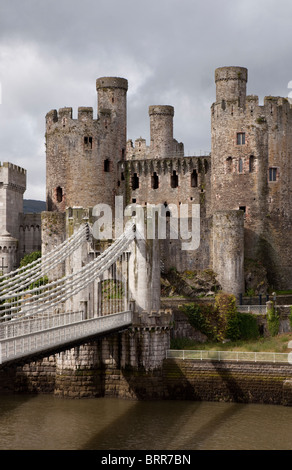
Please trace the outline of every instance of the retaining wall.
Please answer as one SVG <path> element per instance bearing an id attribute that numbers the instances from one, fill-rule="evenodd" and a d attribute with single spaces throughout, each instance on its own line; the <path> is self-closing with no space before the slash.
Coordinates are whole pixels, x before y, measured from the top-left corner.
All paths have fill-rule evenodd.
<path id="1" fill-rule="evenodd" d="M 75 349 L 75 364 L 70 366 L 70 357 L 63 353 L 60 357 L 52 356 L 42 361 L 31 363 L 22 367 L 11 366 L 0 370 L 0 393 L 47 393 L 62 397 L 76 398 L 113 397 L 125 399 L 146 400 L 163 399 L 176 400 L 219 401 L 245 403 L 259 403 L 292 406 L 292 366 L 288 364 L 239 362 L 226 361 L 222 362 L 206 360 L 202 361 L 171 359 L 163 359 L 161 367 L 147 368 L 142 363 L 130 366 L 128 362 L 116 361 L 116 353 L 122 346 L 117 334 L 103 345 L 103 357 L 101 361 L 101 350 L 96 343 L 80 347 Z M 88 354 L 92 357 L 91 365 L 88 365 Z M 135 347 L 142 347 L 137 342 Z"/>

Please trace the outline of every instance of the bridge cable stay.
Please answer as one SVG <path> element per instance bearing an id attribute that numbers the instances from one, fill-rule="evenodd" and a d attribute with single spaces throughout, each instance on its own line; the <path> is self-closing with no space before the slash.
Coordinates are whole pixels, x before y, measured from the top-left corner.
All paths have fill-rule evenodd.
<path id="1" fill-rule="evenodd" d="M 50 252 L 27 265 L 0 277 L 0 302 L 4 294 L 15 293 L 22 290 L 43 276 L 45 272 L 49 272 L 62 262 L 86 240 L 88 229 L 87 224 L 85 224 L 69 238 Z"/>
<path id="2" fill-rule="evenodd" d="M 0 312 L 3 316 L 2 319 L 16 319 L 26 316 L 31 317 L 42 313 L 50 308 L 51 309 L 75 295 L 90 284 L 94 280 L 98 278 L 113 265 L 130 244 L 135 237 L 134 224 L 129 224 L 126 230 L 118 239 L 96 258 L 84 266 L 78 271 L 55 281 L 49 283 L 32 289 L 19 292 L 10 292 L 0 296 L 0 301 L 4 302 L 0 307 Z M 26 297 L 29 292 L 29 298 Z"/>

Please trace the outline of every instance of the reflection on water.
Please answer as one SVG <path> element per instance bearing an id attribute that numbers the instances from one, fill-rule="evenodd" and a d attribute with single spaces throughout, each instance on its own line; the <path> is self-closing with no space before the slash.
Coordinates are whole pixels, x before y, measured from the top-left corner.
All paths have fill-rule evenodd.
<path id="1" fill-rule="evenodd" d="M 143 450 L 288 450 L 292 450 L 292 408 L 279 406 L 181 401 L 153 401 L 139 402 L 105 398 L 81 400 L 68 400 L 48 396 L 41 395 L 37 396 L 0 396 L 0 450 L 15 450 Z"/>

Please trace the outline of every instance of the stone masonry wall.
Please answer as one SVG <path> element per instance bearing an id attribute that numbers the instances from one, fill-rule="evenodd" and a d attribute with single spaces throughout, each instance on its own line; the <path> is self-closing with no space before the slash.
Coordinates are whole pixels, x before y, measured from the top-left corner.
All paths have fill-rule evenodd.
<path id="1" fill-rule="evenodd" d="M 86 348 L 76 349 L 76 356 L 78 360 L 71 364 L 70 369 L 67 355 L 59 356 L 59 366 L 53 357 L 42 362 L 32 363 L 22 368 L 8 368 L 0 370 L 0 393 L 50 393 L 60 397 L 77 398 L 91 398 L 104 396 L 127 399 L 158 399 L 208 401 L 219 401 L 245 403 L 256 403 L 292 406 L 292 368 L 290 364 L 286 364 L 221 361 L 202 361 L 166 359 L 162 362 L 161 367 L 147 370 L 143 366 L 133 367 L 124 367 L 115 360 L 115 352 L 121 346 L 116 337 L 106 341 L 103 347 L 112 353 L 104 363 L 99 362 L 101 350 L 94 345 L 90 346 L 91 356 L 96 362 L 95 368 L 89 364 L 85 352 Z"/>

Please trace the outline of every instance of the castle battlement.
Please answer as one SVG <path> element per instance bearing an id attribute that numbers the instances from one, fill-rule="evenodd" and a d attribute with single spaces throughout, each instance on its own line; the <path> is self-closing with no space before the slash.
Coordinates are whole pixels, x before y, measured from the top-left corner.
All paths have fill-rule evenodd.
<path id="1" fill-rule="evenodd" d="M 11 173 L 11 171 L 19 173 L 26 175 L 26 171 L 25 169 L 21 167 L 16 165 L 9 162 L 5 162 L 1 163 L 0 161 L 0 170 L 1 172 L 1 167 L 4 168 L 8 168 Z"/>

